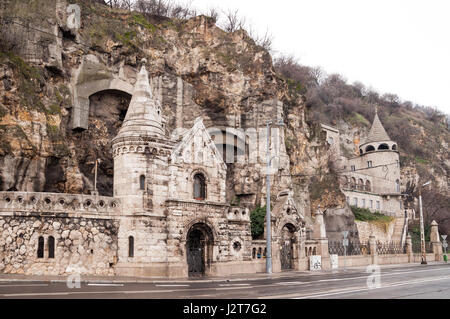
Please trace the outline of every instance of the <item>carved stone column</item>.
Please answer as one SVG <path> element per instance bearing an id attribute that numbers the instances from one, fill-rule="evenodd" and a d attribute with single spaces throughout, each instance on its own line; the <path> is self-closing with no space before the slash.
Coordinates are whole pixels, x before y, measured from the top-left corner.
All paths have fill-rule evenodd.
<path id="1" fill-rule="evenodd" d="M 406 238 L 406 252 L 408 256 L 408 262 L 410 263 L 414 261 L 414 258 L 412 246 L 412 241 L 411 236 L 409 233 Z"/>
<path id="2" fill-rule="evenodd" d="M 433 252 L 435 256 L 435 261 L 441 261 L 443 258 L 442 244 L 439 237 L 438 224 L 437 222 L 433 220 L 431 224 L 431 228 L 430 239 Z"/>

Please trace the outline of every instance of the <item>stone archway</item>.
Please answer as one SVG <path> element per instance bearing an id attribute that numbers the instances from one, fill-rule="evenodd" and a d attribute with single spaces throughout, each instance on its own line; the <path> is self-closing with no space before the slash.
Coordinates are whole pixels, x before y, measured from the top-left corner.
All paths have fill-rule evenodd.
<path id="1" fill-rule="evenodd" d="M 72 129 L 79 130 L 84 130 L 88 129 L 90 106 L 90 97 L 98 92 L 107 91 L 120 91 L 132 96 L 134 89 L 132 84 L 119 79 L 106 79 L 94 81 L 76 85 L 74 89 L 74 103 L 72 113 Z"/>
<path id="2" fill-rule="evenodd" d="M 213 250 L 214 240 L 213 233 L 210 227 L 204 223 L 197 223 L 192 225 L 188 232 L 186 239 L 186 254 L 188 269 L 188 273 L 189 277 L 197 277 L 206 275 L 209 271 L 213 257 Z"/>
<path id="3" fill-rule="evenodd" d="M 280 235 L 280 254 L 281 270 L 289 270 L 294 269 L 294 254 L 295 232 L 296 229 L 294 225 L 288 223 L 283 226 Z"/>

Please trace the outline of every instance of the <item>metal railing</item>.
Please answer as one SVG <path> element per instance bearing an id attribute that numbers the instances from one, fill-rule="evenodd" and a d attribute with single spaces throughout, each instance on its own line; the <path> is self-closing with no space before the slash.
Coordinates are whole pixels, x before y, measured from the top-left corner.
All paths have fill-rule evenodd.
<path id="1" fill-rule="evenodd" d="M 370 254 L 370 247 L 368 242 L 361 242 L 358 240 L 349 240 L 348 245 L 346 249 L 346 255 L 366 255 Z M 328 246 L 329 254 L 336 254 L 342 257 L 345 253 L 345 248 L 342 241 L 329 241 Z"/>
<path id="2" fill-rule="evenodd" d="M 342 187 L 343 189 L 350 190 L 354 190 L 368 192 L 376 194 L 400 194 L 400 191 L 394 187 L 382 187 L 371 185 L 367 185 L 348 183 L 344 183 Z"/>
<path id="3" fill-rule="evenodd" d="M 415 253 L 421 253 L 421 244 L 420 240 L 418 241 L 412 241 L 412 251 Z M 432 247 L 431 242 L 425 242 L 425 249 L 426 253 L 432 253 L 433 251 Z"/>
<path id="4" fill-rule="evenodd" d="M 399 242 L 387 241 L 389 242 L 377 242 L 376 245 L 376 249 L 378 254 L 402 254 L 406 253 L 406 246 Z"/>

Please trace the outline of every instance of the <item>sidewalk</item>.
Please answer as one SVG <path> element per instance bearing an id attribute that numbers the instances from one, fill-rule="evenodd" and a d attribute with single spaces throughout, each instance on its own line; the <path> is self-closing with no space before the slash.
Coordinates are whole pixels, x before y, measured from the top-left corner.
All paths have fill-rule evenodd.
<path id="1" fill-rule="evenodd" d="M 253 281 L 269 279 L 290 278 L 296 278 L 305 276 L 344 273 L 365 272 L 367 266 L 361 267 L 348 267 L 345 271 L 342 269 L 313 271 L 286 271 L 269 275 L 265 273 L 247 274 L 240 274 L 223 277 L 182 278 L 161 278 L 139 277 L 105 276 L 81 275 L 81 281 L 87 283 L 151 283 L 156 284 L 167 283 L 190 283 L 201 282 L 205 283 L 220 282 Z M 66 282 L 69 275 L 60 276 L 42 275 L 44 276 L 32 275 L 8 274 L 0 274 L 0 282 L 62 282 Z M 418 263 L 384 265 L 380 265 L 381 269 L 418 267 L 425 267 L 435 265 L 450 265 L 443 262 L 429 262 L 428 265 L 422 265 Z"/>

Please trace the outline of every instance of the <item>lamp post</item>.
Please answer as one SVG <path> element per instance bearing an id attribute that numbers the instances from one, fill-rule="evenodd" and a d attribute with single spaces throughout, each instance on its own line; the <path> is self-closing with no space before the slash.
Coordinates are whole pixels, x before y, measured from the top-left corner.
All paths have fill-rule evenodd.
<path id="1" fill-rule="evenodd" d="M 269 173 L 272 160 L 277 156 L 270 157 L 270 129 L 273 122 L 268 120 L 267 125 L 267 151 L 266 155 L 267 159 L 267 167 L 266 184 L 267 188 L 266 195 L 266 244 L 267 248 L 266 257 L 266 273 L 271 275 L 272 271 L 272 267 L 271 232 L 271 219 L 270 196 L 270 177 Z M 279 127 L 284 127 L 285 125 L 281 119 L 275 125 Z"/>
<path id="2" fill-rule="evenodd" d="M 422 188 L 432 183 L 430 181 L 426 183 L 422 185 L 422 186 L 419 190 L 419 198 L 420 218 L 420 227 L 421 245 L 421 249 L 422 259 L 421 264 L 427 264 L 426 257 L 425 239 L 424 232 L 424 222 L 422 206 L 422 199 L 421 194 Z"/>

